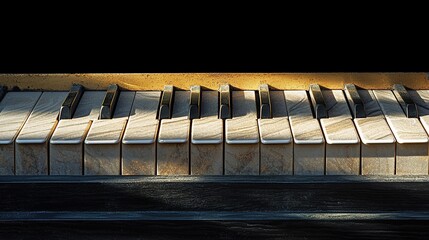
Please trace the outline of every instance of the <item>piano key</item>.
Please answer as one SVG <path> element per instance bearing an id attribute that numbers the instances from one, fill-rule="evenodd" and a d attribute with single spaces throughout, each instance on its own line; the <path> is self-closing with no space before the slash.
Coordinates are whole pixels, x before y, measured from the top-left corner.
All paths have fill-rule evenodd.
<path id="1" fill-rule="evenodd" d="M 260 112 L 259 110 L 260 115 L 259 118 L 262 119 L 267 119 L 272 118 L 272 108 L 271 104 L 269 88 L 267 84 L 261 84 L 259 87 L 259 94 Z"/>
<path id="2" fill-rule="evenodd" d="M 159 116 L 158 118 L 161 120 L 164 119 L 170 119 L 171 117 L 172 107 L 172 103 L 174 96 L 173 97 L 174 91 L 174 89 L 172 85 L 166 85 L 164 88 L 161 99 L 160 103 Z"/>
<path id="3" fill-rule="evenodd" d="M 392 91 L 388 90 L 373 90 L 374 94 L 376 98 L 397 141 L 396 148 L 396 175 L 417 175 L 428 174 L 428 137 L 423 127 L 417 118 L 408 118 L 405 114 Z"/>
<path id="4" fill-rule="evenodd" d="M 353 84 L 346 84 L 345 87 L 345 93 L 349 103 L 350 103 L 350 108 L 354 119 L 355 118 L 365 118 L 366 116 L 364 105 L 357 89 L 355 85 Z"/>
<path id="5" fill-rule="evenodd" d="M 16 140 L 15 152 L 16 174 L 19 175 L 47 175 L 49 171 L 48 167 L 49 151 L 49 140 L 57 124 L 58 113 L 62 103 L 67 95 L 67 92 L 44 92 L 39 99 L 31 114 L 27 120 Z"/>
<path id="6" fill-rule="evenodd" d="M 160 91 L 146 91 L 142 92 L 137 92 L 134 101 L 131 112 L 122 142 L 122 175 L 156 175 L 156 139 L 158 131 L 159 121 L 157 118 L 157 114 L 161 93 Z"/>
<path id="7" fill-rule="evenodd" d="M 398 102 L 402 108 L 408 118 L 415 118 L 419 116 L 418 112 L 417 107 L 409 95 L 408 91 L 406 89 L 403 85 L 399 84 L 394 84 L 392 88 L 393 93 L 395 96 Z"/>
<path id="8" fill-rule="evenodd" d="M 7 91 L 6 87 L 2 86 L 0 86 L 0 102 L 2 100 L 7 93 Z"/>
<path id="9" fill-rule="evenodd" d="M 201 106 L 201 89 L 199 85 L 194 85 L 196 86 L 191 86 L 190 92 L 191 96 L 190 95 L 189 112 L 188 117 L 190 120 L 200 118 Z"/>
<path id="10" fill-rule="evenodd" d="M 121 142 L 122 138 L 135 95 L 135 92 L 131 91 L 122 91 L 119 95 L 115 110 L 112 119 L 104 119 L 94 120 L 92 124 L 85 140 L 84 155 L 84 175 L 121 175 Z"/>
<path id="11" fill-rule="evenodd" d="M 227 119 L 231 118 L 231 95 L 230 86 L 227 84 L 223 84 L 225 85 L 221 85 L 219 89 L 219 118 L 222 119 Z"/>
<path id="12" fill-rule="evenodd" d="M 427 132 L 429 132 L 429 90 L 412 90 L 408 92 L 411 98 L 415 103 L 418 109 L 419 117 L 420 120 L 422 124 L 426 131 Z"/>
<path id="13" fill-rule="evenodd" d="M 366 118 L 356 118 L 353 120 L 359 135 L 362 142 L 361 147 L 361 175 L 393 175 L 395 172 L 395 139 L 388 125 L 373 93 L 371 90 L 363 90 L 359 89 L 358 92 L 364 106 Z M 351 99 L 349 94 L 346 95 L 350 104 Z"/>
<path id="14" fill-rule="evenodd" d="M 289 175 L 293 174 L 293 142 L 287 113 L 286 102 L 283 91 L 271 91 L 270 94 L 272 106 L 272 114 L 273 118 L 265 119 L 258 119 L 259 134 L 261 139 L 260 150 L 260 174 L 265 175 Z"/>
<path id="15" fill-rule="evenodd" d="M 233 107 L 232 112 L 232 119 L 227 119 L 225 125 L 225 136 L 226 140 L 225 149 L 225 175 L 259 175 L 259 138 L 257 121 L 256 98 L 254 91 L 232 91 L 232 103 Z"/>
<path id="16" fill-rule="evenodd" d="M 201 108 L 201 118 L 192 120 L 191 141 L 191 175 L 223 175 L 223 120 L 218 118 L 218 91 L 202 91 Z"/>
<path id="17" fill-rule="evenodd" d="M 15 175 L 15 140 L 19 132 L 27 119 L 40 96 L 42 92 L 8 92 L 0 103 L 1 112 L 0 113 L 0 175 Z"/>
<path id="18" fill-rule="evenodd" d="M 284 91 L 292 135 L 294 140 L 294 174 L 299 175 L 323 175 L 325 171 L 325 143 L 321 129 L 318 120 L 314 118 L 312 112 L 309 100 L 306 91 Z"/>
<path id="19" fill-rule="evenodd" d="M 321 127 L 326 140 L 326 175 L 360 175 L 360 142 L 355 127 L 351 118 L 352 117 L 345 97 L 342 90 L 322 90 L 323 95 L 326 105 L 328 118 L 320 119 Z"/>
<path id="20" fill-rule="evenodd" d="M 111 119 L 115 110 L 115 109 L 117 102 L 119 93 L 119 89 L 118 85 L 114 84 L 113 84 L 108 87 L 103 101 L 100 110 L 100 114 L 99 119 Z"/>
<path id="21" fill-rule="evenodd" d="M 190 166 L 189 153 L 190 120 L 188 119 L 188 115 L 190 96 L 190 91 L 175 91 L 174 96 L 174 100 L 171 119 L 162 119 L 159 131 L 157 147 L 157 175 L 188 175 Z"/>
<path id="22" fill-rule="evenodd" d="M 309 89 L 309 93 L 312 103 L 314 111 L 315 116 L 317 119 L 326 118 L 328 117 L 328 114 L 326 104 L 323 97 L 322 91 L 319 85 L 317 84 L 311 84 Z"/>
<path id="23" fill-rule="evenodd" d="M 59 120 L 66 119 L 71 119 L 75 111 L 83 93 L 83 87 L 80 85 L 73 85 L 66 98 L 62 104 L 59 115 Z"/>
<path id="24" fill-rule="evenodd" d="M 93 121 L 98 119 L 101 104 L 106 93 L 101 91 L 88 91 L 83 94 L 72 119 L 64 119 L 60 120 L 54 132 L 50 141 L 50 175 L 83 175 L 83 143 L 86 137 L 92 122 Z"/>

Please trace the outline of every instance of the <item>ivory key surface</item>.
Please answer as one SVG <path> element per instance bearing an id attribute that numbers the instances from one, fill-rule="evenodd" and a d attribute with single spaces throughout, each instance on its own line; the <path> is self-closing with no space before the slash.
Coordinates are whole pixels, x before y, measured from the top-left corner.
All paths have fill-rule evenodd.
<path id="1" fill-rule="evenodd" d="M 227 119 L 225 125 L 225 136 L 226 140 L 225 147 L 225 175 L 258 175 L 260 166 L 259 163 L 259 137 L 257 121 L 257 116 L 255 92 L 253 91 L 232 91 L 232 119 Z"/>
<path id="2" fill-rule="evenodd" d="M 144 92 L 137 92 L 136 94 L 122 142 L 122 171 L 123 175 L 155 175 L 156 167 L 156 139 L 158 131 L 159 120 L 157 120 L 157 114 L 161 93 L 158 91 L 146 91 Z"/>
<path id="3" fill-rule="evenodd" d="M 293 143 L 287 111 L 285 96 L 283 91 L 270 91 L 273 118 L 269 119 L 258 119 L 259 132 L 261 141 L 260 146 L 260 175 L 293 175 Z"/>
<path id="4" fill-rule="evenodd" d="M 201 119 L 192 119 L 191 140 L 191 175 L 223 175 L 223 120 L 218 118 L 218 91 L 202 91 L 201 96 Z"/>
<path id="5" fill-rule="evenodd" d="M 44 92 L 40 97 L 37 103 L 21 131 L 16 140 L 15 158 L 16 170 L 16 175 L 48 175 L 49 173 L 48 163 L 49 155 L 49 140 L 56 126 L 58 121 L 57 119 L 61 105 L 67 94 L 66 92 Z"/>
<path id="6" fill-rule="evenodd" d="M 373 90 L 374 94 L 376 98 L 397 141 L 396 148 L 396 175 L 428 175 L 428 137 L 418 118 L 407 118 L 392 91 L 388 90 Z"/>
<path id="7" fill-rule="evenodd" d="M 188 118 L 188 114 L 190 93 L 189 91 L 176 91 L 174 94 L 174 99 L 172 117 L 171 119 L 162 119 L 159 131 L 157 146 L 157 175 L 188 175 L 190 166 L 189 149 L 190 121 Z"/>
<path id="8" fill-rule="evenodd" d="M 15 175 L 15 140 L 17 136 L 38 100 L 42 92 L 9 92 L 4 97 L 0 104 L 1 113 L 0 114 L 0 175 Z"/>
<path id="9" fill-rule="evenodd" d="M 81 98 L 72 119 L 64 119 L 60 120 L 54 132 L 50 141 L 50 175 L 83 175 L 83 170 L 84 141 L 93 120 L 97 120 L 99 112 L 100 106 L 103 100 L 105 92 L 99 91 L 86 91 Z"/>
<path id="10" fill-rule="evenodd" d="M 291 130 L 294 142 L 294 174 L 299 175 L 324 175 L 325 171 L 325 143 L 321 129 L 318 120 L 313 117 L 308 97 L 306 91 L 284 91 L 288 111 Z"/>
<path id="11" fill-rule="evenodd" d="M 321 127 L 326 140 L 326 175 L 360 175 L 360 143 L 352 118 L 345 96 L 341 90 L 323 90 L 323 94 L 327 109 L 329 118 L 320 119 Z"/>
<path id="12" fill-rule="evenodd" d="M 386 121 L 379 105 L 372 91 L 370 90 L 358 90 L 360 96 L 365 109 L 366 118 L 357 118 L 353 120 L 359 135 L 362 142 L 361 147 L 361 175 L 391 175 L 395 174 L 395 139 Z"/>
<path id="13" fill-rule="evenodd" d="M 129 91 L 124 91 L 120 93 L 112 119 L 94 120 L 92 124 L 85 140 L 84 161 L 84 175 L 121 175 L 121 142 L 123 133 L 125 129 L 135 95 L 135 92 Z"/>

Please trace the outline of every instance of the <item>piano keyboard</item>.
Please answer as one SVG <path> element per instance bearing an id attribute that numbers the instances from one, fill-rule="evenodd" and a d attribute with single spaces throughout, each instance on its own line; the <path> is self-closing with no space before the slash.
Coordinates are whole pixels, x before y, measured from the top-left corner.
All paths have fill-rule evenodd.
<path id="1" fill-rule="evenodd" d="M 359 89 L 348 83 L 343 90 L 324 89 L 314 84 L 306 90 L 270 90 L 267 85 L 261 85 L 258 91 L 235 90 L 224 84 L 216 91 L 193 86 L 189 91 L 177 90 L 172 86 L 165 86 L 164 91 L 120 91 L 116 85 L 112 85 L 105 91 L 85 91 L 78 84 L 68 92 L 7 92 L 0 103 L 0 175 L 327 175 L 428 175 L 429 90 L 409 90 L 400 85 L 393 86 L 392 90 L 379 90 Z"/>

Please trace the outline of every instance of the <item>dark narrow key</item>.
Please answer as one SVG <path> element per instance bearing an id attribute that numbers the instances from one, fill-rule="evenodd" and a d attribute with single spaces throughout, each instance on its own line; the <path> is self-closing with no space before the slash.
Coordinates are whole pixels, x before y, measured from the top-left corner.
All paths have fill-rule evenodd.
<path id="1" fill-rule="evenodd" d="M 260 112 L 260 119 L 265 119 L 272 118 L 271 103 L 270 97 L 269 88 L 267 84 L 261 84 L 259 87 L 259 95 L 260 109 L 259 114 Z"/>
<path id="2" fill-rule="evenodd" d="M 162 94 L 161 102 L 160 104 L 159 115 L 158 117 L 160 120 L 165 119 L 169 119 L 171 118 L 172 106 L 172 102 L 173 98 L 174 90 L 172 85 L 166 85 Z"/>
<path id="3" fill-rule="evenodd" d="M 80 100 L 84 90 L 82 86 L 78 84 L 74 84 L 70 90 L 60 109 L 59 118 L 59 120 L 66 119 L 71 119 L 75 111 Z"/>
<path id="4" fill-rule="evenodd" d="M 108 87 L 100 111 L 100 115 L 99 119 L 111 119 L 113 115 L 116 105 L 117 100 L 119 95 L 119 89 L 118 85 L 114 84 L 113 84 Z"/>
<path id="5" fill-rule="evenodd" d="M 353 118 L 366 118 L 366 114 L 365 110 L 364 105 L 359 94 L 355 85 L 353 84 L 345 84 L 345 90 L 347 97 L 349 101 L 349 105 L 351 109 L 353 114 Z"/>
<path id="6" fill-rule="evenodd" d="M 219 118 L 222 119 L 227 119 L 231 118 L 231 99 L 230 86 L 227 84 L 223 85 L 221 85 L 219 91 Z"/>
<path id="7" fill-rule="evenodd" d="M 322 92 L 319 85 L 317 84 L 311 84 L 309 90 L 310 95 L 311 99 L 314 109 L 315 117 L 318 119 L 323 118 L 327 118 L 328 116 L 325 102 L 323 96 Z"/>
<path id="8" fill-rule="evenodd" d="M 400 104 L 408 119 L 409 118 L 417 118 L 418 116 L 418 111 L 416 106 L 414 102 L 411 98 L 406 89 L 402 84 L 394 84 L 392 88 L 392 90 L 396 98 Z"/>
<path id="9" fill-rule="evenodd" d="M 200 109 L 201 95 L 201 91 L 200 86 L 196 85 L 195 86 L 191 86 L 190 91 L 190 99 L 189 108 L 188 119 L 191 119 L 189 120 L 200 118 Z"/>
<path id="10" fill-rule="evenodd" d="M 7 91 L 6 87 L 2 86 L 0 86 L 0 101 L 1 101 L 7 92 Z"/>

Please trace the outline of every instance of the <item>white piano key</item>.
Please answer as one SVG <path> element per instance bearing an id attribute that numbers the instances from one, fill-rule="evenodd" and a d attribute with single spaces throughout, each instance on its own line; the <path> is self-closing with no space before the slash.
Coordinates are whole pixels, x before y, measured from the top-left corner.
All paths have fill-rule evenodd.
<path id="1" fill-rule="evenodd" d="M 360 143 L 352 118 L 345 96 L 341 90 L 322 90 L 329 118 L 320 119 L 321 127 L 326 140 L 326 175 L 359 175 L 360 171 Z"/>
<path id="2" fill-rule="evenodd" d="M 131 91 L 124 91 L 120 93 L 112 119 L 94 120 L 92 124 L 85 140 L 84 161 L 84 175 L 121 175 L 121 141 L 136 92 Z"/>
<path id="3" fill-rule="evenodd" d="M 4 97 L 0 104 L 1 113 L 0 114 L 0 175 L 14 175 L 15 171 L 15 144 L 14 142 L 19 132 L 27 119 L 40 96 L 42 92 L 9 92 Z"/>
<path id="4" fill-rule="evenodd" d="M 417 118 L 407 118 L 392 91 L 388 90 L 373 90 L 374 94 L 396 139 L 397 140 L 396 149 L 396 175 L 417 175 L 428 174 L 428 137 L 423 127 Z"/>
<path id="5" fill-rule="evenodd" d="M 308 97 L 306 91 L 284 91 L 291 129 L 294 141 L 294 174 L 299 175 L 323 175 L 325 171 L 325 143 L 321 129 L 318 120 L 313 117 Z"/>
<path id="6" fill-rule="evenodd" d="M 261 141 L 260 148 L 260 173 L 264 175 L 280 175 L 293 174 L 293 143 L 286 106 L 286 102 L 283 91 L 270 91 L 273 118 L 269 119 L 258 119 L 259 132 Z"/>
<path id="7" fill-rule="evenodd" d="M 411 98 L 415 103 L 417 106 L 420 120 L 422 125 L 428 134 L 429 132 L 429 90 L 412 90 L 408 92 Z"/>
<path id="8" fill-rule="evenodd" d="M 158 131 L 159 120 L 157 120 L 157 115 L 158 107 L 161 95 L 161 91 L 146 91 L 142 92 L 137 92 L 134 101 L 122 142 L 122 171 L 123 175 L 155 175 L 156 165 L 156 138 Z"/>
<path id="9" fill-rule="evenodd" d="M 83 143 L 93 120 L 97 120 L 99 114 L 100 106 L 106 93 L 102 91 L 88 91 L 83 94 L 72 119 L 64 119 L 60 120 L 54 132 L 50 141 L 50 175 L 82 175 L 83 171 Z"/>
<path id="10" fill-rule="evenodd" d="M 57 119 L 60 107 L 67 94 L 66 92 L 44 92 L 39 99 L 31 114 L 27 120 L 16 140 L 15 158 L 17 175 L 47 175 L 49 170 L 48 168 L 49 150 L 49 140 L 57 124 Z"/>
<path id="11" fill-rule="evenodd" d="M 232 119 L 227 119 L 225 123 L 225 136 L 226 140 L 225 149 L 225 175 L 259 175 L 259 137 L 257 121 L 257 116 L 255 92 L 253 91 L 232 91 Z"/>
<path id="12" fill-rule="evenodd" d="M 361 175 L 393 175 L 395 172 L 395 139 L 386 121 L 379 105 L 372 91 L 370 90 L 358 90 L 360 96 L 364 106 L 366 115 L 366 118 L 358 118 L 353 120 L 359 135 L 362 142 L 361 147 Z"/>
<path id="13" fill-rule="evenodd" d="M 174 100 L 171 119 L 162 119 L 159 131 L 157 147 L 157 175 L 188 175 L 190 166 L 189 151 L 190 119 L 189 121 L 188 116 L 190 93 L 189 91 L 175 91 L 174 96 Z"/>
<path id="14" fill-rule="evenodd" d="M 218 118 L 218 91 L 201 91 L 201 119 L 192 119 L 191 142 L 191 175 L 223 175 L 223 120 Z"/>

